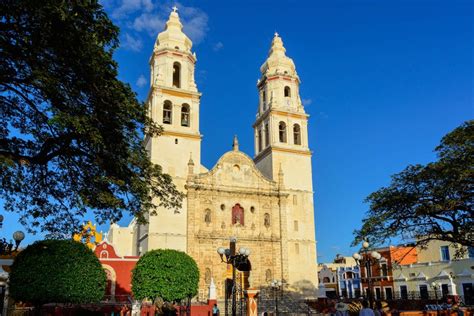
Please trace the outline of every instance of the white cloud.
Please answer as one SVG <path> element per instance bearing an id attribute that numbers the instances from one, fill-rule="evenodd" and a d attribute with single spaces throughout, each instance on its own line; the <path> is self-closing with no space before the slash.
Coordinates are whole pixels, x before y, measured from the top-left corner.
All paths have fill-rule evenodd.
<path id="1" fill-rule="evenodd" d="M 128 14 L 134 13 L 138 11 L 151 12 L 155 7 L 151 0 L 102 0 L 102 3 L 107 10 L 108 8 L 111 12 L 112 19 L 121 19 L 126 18 Z"/>
<path id="2" fill-rule="evenodd" d="M 133 21 L 132 28 L 136 31 L 140 32 L 145 31 L 152 37 L 156 37 L 157 34 L 163 30 L 166 22 L 167 21 L 163 18 L 151 13 L 144 13 L 139 16 Z"/>
<path id="3" fill-rule="evenodd" d="M 143 74 L 141 75 L 140 75 L 136 82 L 136 86 L 138 86 L 140 88 L 144 87 L 145 85 L 146 87 L 147 81 L 147 80 Z"/>
<path id="4" fill-rule="evenodd" d="M 140 51 L 143 46 L 141 39 L 137 38 L 135 38 L 129 34 L 127 33 L 125 33 L 125 37 L 123 38 L 121 42 L 121 46 L 122 48 L 134 51 Z"/>
<path id="5" fill-rule="evenodd" d="M 222 49 L 223 49 L 224 45 L 223 43 L 219 41 L 219 43 L 218 41 L 215 45 L 214 43 L 213 49 L 214 51 L 218 51 Z"/>
<path id="6" fill-rule="evenodd" d="M 203 11 L 199 9 L 190 7 L 181 7 L 182 12 L 182 16 L 183 30 L 190 38 L 194 44 L 198 44 L 204 39 L 207 32 L 209 30 L 208 25 L 208 15 Z"/>
<path id="7" fill-rule="evenodd" d="M 109 13 L 113 20 L 124 29 L 129 29 L 138 32 L 145 32 L 154 39 L 159 32 L 164 30 L 165 24 L 174 5 L 178 6 L 178 13 L 183 26 L 183 30 L 190 38 L 194 44 L 198 44 L 204 40 L 208 30 L 208 16 L 205 12 L 198 8 L 185 6 L 176 2 L 167 1 L 163 3 L 159 3 L 154 0 L 101 0 L 101 2 Z"/>
<path id="8" fill-rule="evenodd" d="M 312 99 L 302 99 L 302 104 L 305 106 L 312 104 Z"/>

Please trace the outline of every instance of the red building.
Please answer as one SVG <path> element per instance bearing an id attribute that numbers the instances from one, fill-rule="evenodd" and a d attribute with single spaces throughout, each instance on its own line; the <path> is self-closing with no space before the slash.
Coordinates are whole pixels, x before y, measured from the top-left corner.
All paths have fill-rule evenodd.
<path id="1" fill-rule="evenodd" d="M 117 302 L 130 303 L 132 298 L 131 284 L 132 272 L 140 256 L 124 256 L 122 257 L 117 254 L 112 244 L 111 244 L 106 241 L 99 243 L 94 250 L 95 255 L 98 257 L 107 275 L 107 287 L 105 300 L 112 303 Z M 209 300 L 205 303 L 194 303 L 191 307 L 191 311 L 192 315 L 201 316 L 208 316 L 212 314 L 212 308 L 216 301 L 217 300 Z M 142 315 L 148 315 L 148 313 L 154 313 L 153 306 L 144 305 L 142 308 Z"/>
<path id="2" fill-rule="evenodd" d="M 415 263 L 417 260 L 417 255 L 415 247 L 406 247 L 402 246 L 398 247 L 390 246 L 385 248 L 373 249 L 379 253 L 382 257 L 378 260 L 373 260 L 371 257 L 371 252 L 363 254 L 364 262 L 368 259 L 372 259 L 371 270 L 371 276 L 370 281 L 375 299 L 392 299 L 394 296 L 393 269 L 394 265 Z M 362 287 L 367 296 L 367 292 L 368 294 L 369 280 L 366 266 L 361 266 L 361 275 Z"/>
<path id="3" fill-rule="evenodd" d="M 131 290 L 131 283 L 132 271 L 139 259 L 139 256 L 118 256 L 113 246 L 105 240 L 97 245 L 94 251 L 105 270 L 107 275 L 107 279 L 106 300 L 115 301 L 126 301 L 128 297 L 132 297 Z"/>

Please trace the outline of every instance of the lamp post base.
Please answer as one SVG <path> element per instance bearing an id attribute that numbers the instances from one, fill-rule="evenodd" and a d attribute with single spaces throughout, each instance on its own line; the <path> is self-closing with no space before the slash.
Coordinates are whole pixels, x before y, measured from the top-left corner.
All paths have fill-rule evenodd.
<path id="1" fill-rule="evenodd" d="M 247 316 L 257 316 L 258 314 L 257 302 L 256 299 L 259 293 L 259 290 L 255 289 L 247 289 L 245 292 L 247 299 Z"/>

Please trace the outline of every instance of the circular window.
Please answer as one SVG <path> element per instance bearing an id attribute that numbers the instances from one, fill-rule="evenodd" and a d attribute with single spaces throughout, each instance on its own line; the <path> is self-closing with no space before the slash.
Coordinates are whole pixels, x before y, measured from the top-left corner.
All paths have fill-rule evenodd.
<path id="1" fill-rule="evenodd" d="M 252 206 L 251 205 L 250 210 L 253 214 L 255 212 L 255 208 L 256 207 Z"/>
<path id="2" fill-rule="evenodd" d="M 222 204 L 221 203 L 220 208 L 222 211 L 225 210 L 225 204 Z"/>

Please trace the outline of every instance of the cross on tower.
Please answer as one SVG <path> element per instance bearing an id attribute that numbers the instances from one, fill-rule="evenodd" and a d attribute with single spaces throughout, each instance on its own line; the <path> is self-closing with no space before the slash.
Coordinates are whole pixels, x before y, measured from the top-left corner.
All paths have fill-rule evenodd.
<path id="1" fill-rule="evenodd" d="M 176 5 L 172 7 L 173 11 L 173 12 L 177 12 L 178 11 L 178 7 L 177 9 Z"/>

